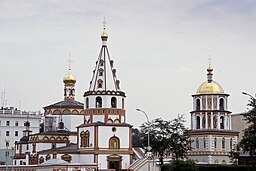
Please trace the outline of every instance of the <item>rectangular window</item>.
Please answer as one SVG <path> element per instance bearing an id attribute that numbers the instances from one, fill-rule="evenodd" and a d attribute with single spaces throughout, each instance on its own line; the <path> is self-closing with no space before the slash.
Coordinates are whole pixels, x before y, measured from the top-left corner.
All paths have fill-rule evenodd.
<path id="1" fill-rule="evenodd" d="M 10 126 L 10 121 L 6 121 L 6 126 Z"/>
<path id="2" fill-rule="evenodd" d="M 9 142 L 6 142 L 6 147 L 9 147 Z"/>
<path id="3" fill-rule="evenodd" d="M 6 131 L 6 136 L 9 136 L 9 131 Z"/>
<path id="4" fill-rule="evenodd" d="M 15 120 L 15 126 L 18 126 L 19 125 L 17 120 L 16 122 Z"/>
<path id="5" fill-rule="evenodd" d="M 15 131 L 15 136 L 18 136 L 18 131 Z"/>

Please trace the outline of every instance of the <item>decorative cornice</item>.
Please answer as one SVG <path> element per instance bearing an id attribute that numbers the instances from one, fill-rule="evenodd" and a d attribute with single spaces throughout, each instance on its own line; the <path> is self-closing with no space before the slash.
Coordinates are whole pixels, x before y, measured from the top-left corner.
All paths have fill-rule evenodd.
<path id="1" fill-rule="evenodd" d="M 101 91 L 97 90 L 99 91 L 87 91 L 84 93 L 84 97 L 92 95 L 113 95 L 126 97 L 124 92 L 120 91 L 111 90 L 113 91 L 109 90 L 105 91 Z"/>

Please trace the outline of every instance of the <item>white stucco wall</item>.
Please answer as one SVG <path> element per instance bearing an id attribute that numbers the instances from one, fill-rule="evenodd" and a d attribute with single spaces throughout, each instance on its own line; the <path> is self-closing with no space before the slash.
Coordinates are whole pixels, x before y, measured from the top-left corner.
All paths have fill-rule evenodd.
<path id="1" fill-rule="evenodd" d="M 109 139 L 114 135 L 119 138 L 120 142 L 120 148 L 129 148 L 129 127 L 120 127 L 116 126 L 116 132 L 113 132 L 112 129 L 114 126 L 103 126 L 99 126 L 98 130 L 99 134 L 98 138 L 99 148 L 108 148 L 109 146 Z"/>

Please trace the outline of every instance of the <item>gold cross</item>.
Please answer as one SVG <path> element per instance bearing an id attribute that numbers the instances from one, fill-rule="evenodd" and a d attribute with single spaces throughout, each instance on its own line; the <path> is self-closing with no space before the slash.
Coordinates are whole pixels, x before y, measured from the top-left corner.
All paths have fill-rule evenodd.
<path id="1" fill-rule="evenodd" d="M 107 22 L 105 20 L 105 16 L 104 18 L 103 25 L 103 29 L 106 29 L 106 26 Z"/>
<path id="2" fill-rule="evenodd" d="M 67 60 L 68 64 L 68 67 L 70 71 L 71 69 L 71 65 L 73 62 L 73 60 L 71 58 L 71 52 L 69 55 L 69 60 Z"/>
<path id="3" fill-rule="evenodd" d="M 212 61 L 211 55 L 210 54 L 208 59 L 209 61 L 209 67 L 211 67 Z"/>

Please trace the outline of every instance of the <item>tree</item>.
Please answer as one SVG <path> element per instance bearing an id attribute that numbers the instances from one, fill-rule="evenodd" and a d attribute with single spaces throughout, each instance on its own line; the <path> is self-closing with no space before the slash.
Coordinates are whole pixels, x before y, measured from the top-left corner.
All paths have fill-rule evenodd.
<path id="1" fill-rule="evenodd" d="M 132 128 L 132 147 L 141 147 L 142 143 L 141 145 L 141 134 L 139 130 L 140 129 L 135 128 Z"/>
<path id="2" fill-rule="evenodd" d="M 239 145 L 242 148 L 243 152 L 249 152 L 250 156 L 252 156 L 256 154 L 256 99 L 251 96 L 251 98 L 248 105 L 251 108 L 248 113 L 244 115 L 246 121 L 247 121 L 248 126 L 244 131 L 244 135 L 243 133 L 242 139 Z"/>
<path id="3" fill-rule="evenodd" d="M 145 147 L 147 146 L 148 130 L 150 134 L 150 145 L 152 148 L 152 152 L 156 154 L 158 154 L 161 166 L 162 164 L 163 166 L 163 157 L 166 155 L 170 155 L 171 153 L 174 160 L 183 159 L 186 157 L 187 150 L 190 149 L 190 141 L 188 136 L 184 135 L 184 133 L 186 129 L 184 125 L 185 121 L 185 120 L 182 114 L 181 116 L 170 121 L 165 121 L 160 118 L 155 119 L 149 123 L 145 123 L 141 126 L 141 130 L 144 148 Z"/>

